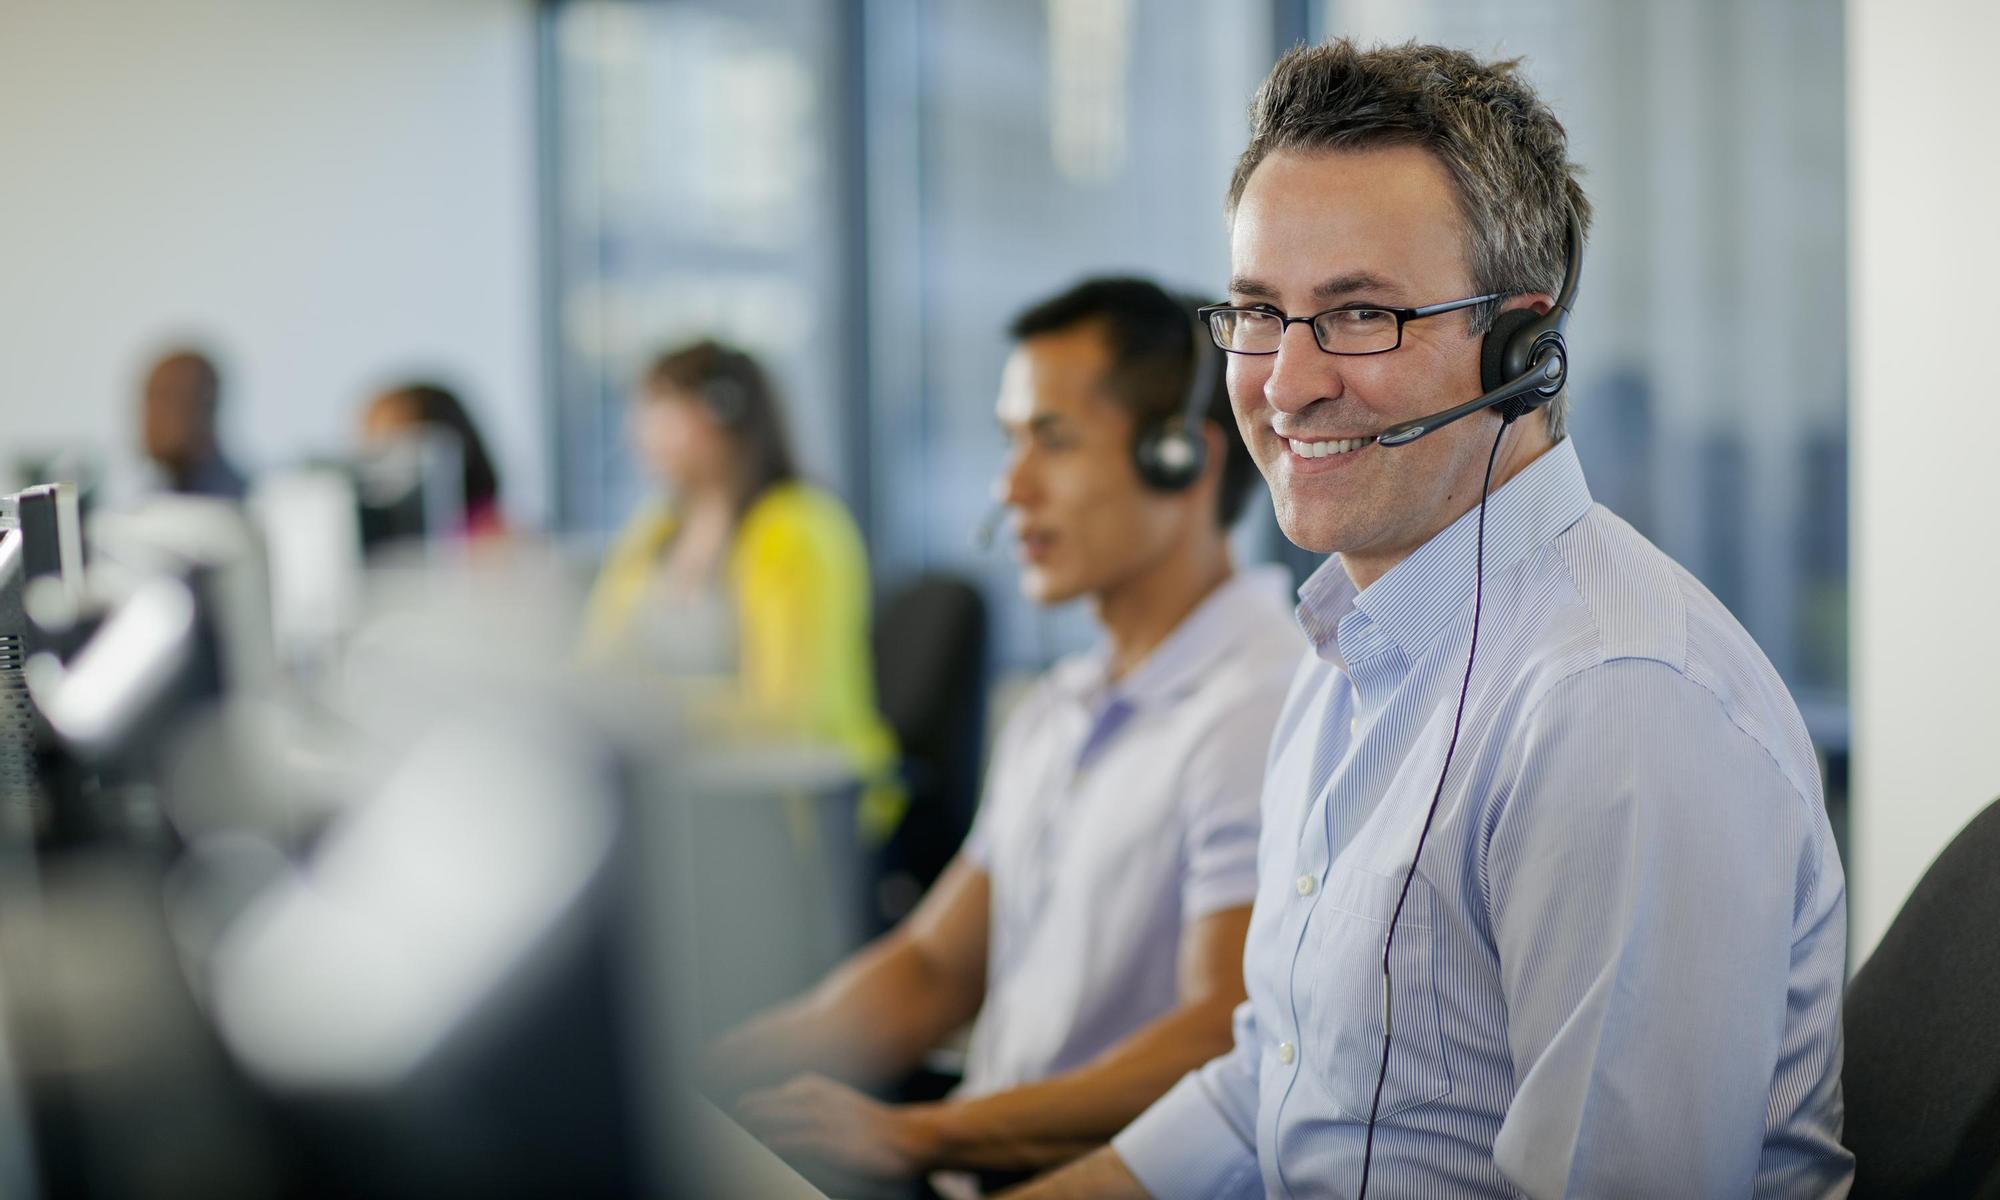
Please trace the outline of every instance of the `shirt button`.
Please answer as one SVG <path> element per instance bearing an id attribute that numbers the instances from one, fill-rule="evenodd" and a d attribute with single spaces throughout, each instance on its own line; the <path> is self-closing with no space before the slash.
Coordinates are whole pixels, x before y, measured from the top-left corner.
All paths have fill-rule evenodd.
<path id="1" fill-rule="evenodd" d="M 1316 888 L 1316 882 L 1313 876 L 1309 874 L 1299 876 L 1295 884 L 1298 894 L 1303 897 L 1311 896 Z"/>
<path id="2" fill-rule="evenodd" d="M 1292 1064 L 1296 1057 L 1296 1046 L 1290 1041 L 1282 1041 L 1278 1047 L 1278 1056 L 1281 1063 L 1287 1065 Z"/>

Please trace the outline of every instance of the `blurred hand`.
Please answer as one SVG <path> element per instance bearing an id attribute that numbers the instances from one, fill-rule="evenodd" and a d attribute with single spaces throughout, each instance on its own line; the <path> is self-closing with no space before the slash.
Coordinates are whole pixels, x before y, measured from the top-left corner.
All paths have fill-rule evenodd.
<path id="1" fill-rule="evenodd" d="M 749 1093 L 738 1103 L 737 1116 L 744 1126 L 809 1177 L 906 1181 L 933 1167 L 937 1140 L 922 1108 L 889 1106 L 826 1077 L 806 1073 L 778 1086 Z"/>

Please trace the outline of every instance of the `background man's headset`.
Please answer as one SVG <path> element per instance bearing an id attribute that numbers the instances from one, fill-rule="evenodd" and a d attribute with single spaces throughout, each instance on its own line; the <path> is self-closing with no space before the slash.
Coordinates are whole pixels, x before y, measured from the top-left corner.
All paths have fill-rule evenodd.
<path id="1" fill-rule="evenodd" d="M 1384 939 L 1382 958 L 1382 1053 L 1367 1126 L 1362 1180 L 1357 1200 L 1365 1200 L 1372 1161 L 1372 1145 L 1388 1064 L 1393 1032 L 1390 957 L 1394 936 L 1439 804 L 1457 743 L 1477 649 L 1483 594 L 1483 555 L 1486 508 L 1498 449 L 1509 424 L 1554 400 L 1567 380 L 1569 364 L 1564 330 L 1578 289 L 1583 248 L 1582 228 L 1572 213 L 1567 228 L 1567 258 L 1562 288 L 1549 312 L 1539 314 L 1529 307 L 1502 311 L 1481 343 L 1482 396 L 1462 405 L 1391 427 L 1374 439 L 1384 447 L 1403 446 L 1468 415 L 1497 405 L 1502 421 L 1489 454 L 1477 520 L 1473 629 L 1451 734 L 1430 805 Z"/>
<path id="2" fill-rule="evenodd" d="M 715 421 L 726 429 L 733 430 L 745 424 L 749 417 L 750 401 L 749 390 L 745 381 L 755 368 L 747 356 L 739 352 L 725 349 L 719 354 L 712 371 L 702 385 L 701 394 Z"/>
<path id="3" fill-rule="evenodd" d="M 1134 466 L 1141 480 L 1148 486 L 1163 493 L 1185 490 L 1199 479 L 1207 462 L 1208 450 L 1205 431 L 1211 398 L 1215 392 L 1218 354 L 1205 323 L 1197 321 L 1190 325 L 1193 347 L 1190 375 L 1184 403 L 1174 415 L 1148 423 L 1135 437 L 1132 448 Z"/>

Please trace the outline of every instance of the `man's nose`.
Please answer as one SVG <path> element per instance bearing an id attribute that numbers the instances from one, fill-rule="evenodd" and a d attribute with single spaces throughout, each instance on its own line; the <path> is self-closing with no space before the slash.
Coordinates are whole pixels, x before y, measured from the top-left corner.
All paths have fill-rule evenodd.
<path id="1" fill-rule="evenodd" d="M 1010 453 L 994 485 L 992 494 L 996 503 L 1012 508 L 1022 507 L 1032 499 L 1033 489 L 1033 471 L 1030 463 L 1031 453 L 1024 448 Z"/>
<path id="2" fill-rule="evenodd" d="M 1271 368 L 1264 380 L 1264 398 L 1274 410 L 1295 415 L 1319 400 L 1338 398 L 1345 388 L 1340 370 L 1341 358 L 1320 349 L 1309 325 L 1296 324 L 1286 328 L 1277 353 L 1269 357 Z"/>

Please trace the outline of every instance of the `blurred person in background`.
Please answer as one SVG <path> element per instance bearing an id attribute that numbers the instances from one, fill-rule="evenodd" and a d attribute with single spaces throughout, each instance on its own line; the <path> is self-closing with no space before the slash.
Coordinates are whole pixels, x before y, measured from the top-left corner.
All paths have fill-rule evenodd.
<path id="1" fill-rule="evenodd" d="M 643 375 L 630 415 L 641 464 L 665 486 L 665 494 L 643 505 L 613 545 L 588 603 L 585 656 L 601 662 L 628 652 L 676 674 L 729 681 L 707 711 L 733 731 L 838 747 L 861 783 L 861 834 L 879 843 L 901 819 L 904 795 L 894 778 L 896 751 L 893 735 L 877 710 L 870 644 L 869 569 L 860 534 L 839 499 L 800 479 L 776 392 L 763 366 L 742 350 L 705 339 L 661 355 Z"/>
<path id="2" fill-rule="evenodd" d="M 1105 1141 L 1183 1073 L 1229 1046 L 1230 1011 L 1244 997 L 1240 961 L 1254 883 L 1260 778 L 1272 727 L 1303 646 L 1291 622 L 1283 570 L 1235 571 L 1226 535 L 1255 485 L 1255 466 L 1230 423 L 1218 365 L 1192 379 L 1194 309 L 1143 279 L 1096 279 L 1032 307 L 1016 320 L 996 411 L 1013 448 L 997 487 L 1015 521 L 1024 592 L 1045 606 L 1088 598 L 1104 636 L 1098 649 L 1057 664 L 1011 715 L 993 753 L 984 799 L 968 842 L 909 917 L 799 999 L 752 1019 L 710 1046 L 708 1076 L 725 1092 L 786 1081 L 742 1097 L 736 1109 L 748 1128 L 827 1184 L 918 1179 L 929 1171 L 979 1172 L 936 1179 L 939 1189 L 974 1192 L 1068 1160 Z M 963 1086 L 940 1103 L 886 1105 L 854 1089 L 896 1082 L 977 1015 Z M 1206 455 L 1176 488 L 1146 482 L 1138 465 L 1140 440 L 1180 421 L 1194 400 Z"/>
<path id="3" fill-rule="evenodd" d="M 501 505 L 499 477 L 485 441 L 464 403 L 452 390 L 430 381 L 412 381 L 383 391 L 372 400 L 363 414 L 363 437 L 368 444 L 376 444 L 423 430 L 447 433 L 459 448 L 463 480 L 463 535 L 475 537 L 505 533 L 505 524 Z"/>
<path id="4" fill-rule="evenodd" d="M 212 357 L 196 348 L 180 347 L 161 355 L 147 372 L 142 391 L 142 447 L 147 458 L 164 476 L 168 489 L 176 493 L 241 500 L 246 490 L 245 477 L 231 463 L 220 448 L 217 426 L 222 390 L 222 376 Z"/>

